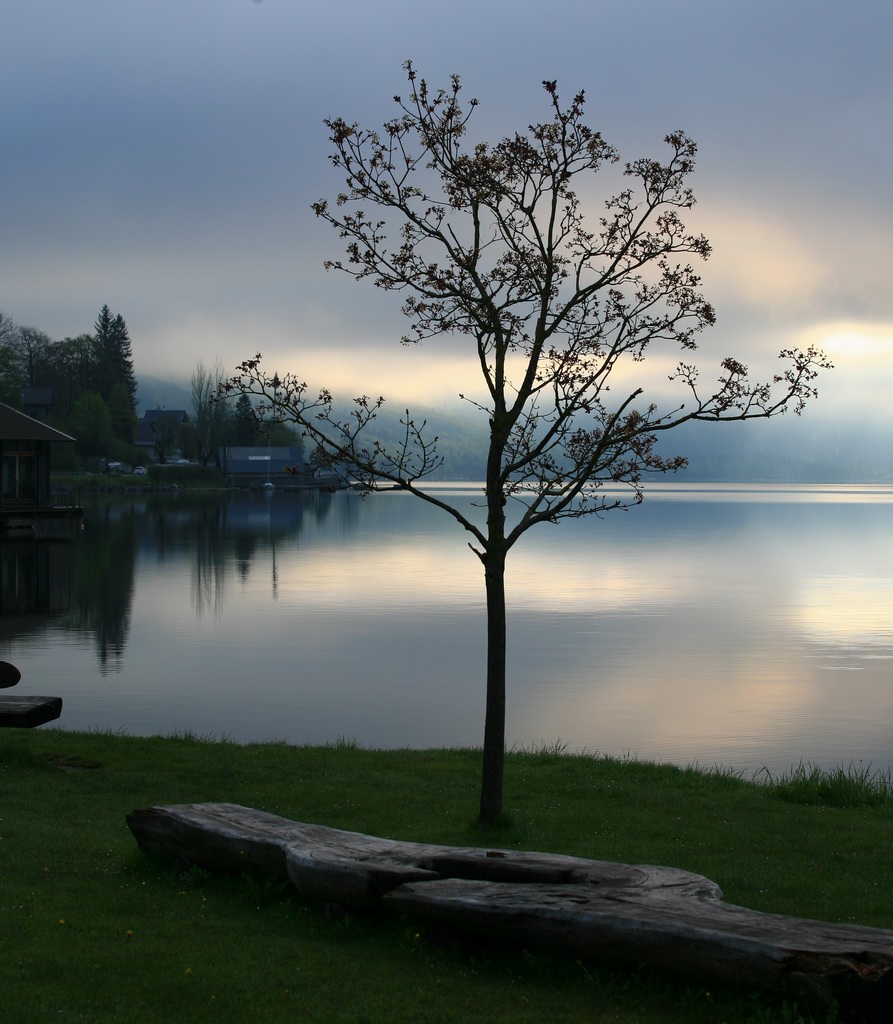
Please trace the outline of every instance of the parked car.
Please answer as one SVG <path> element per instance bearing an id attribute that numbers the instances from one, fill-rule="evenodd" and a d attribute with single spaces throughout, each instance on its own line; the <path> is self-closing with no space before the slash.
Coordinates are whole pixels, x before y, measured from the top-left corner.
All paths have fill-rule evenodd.
<path id="1" fill-rule="evenodd" d="M 141 466 L 137 466 L 133 471 L 134 475 L 142 476 L 147 475 L 147 471 L 146 467 Z"/>

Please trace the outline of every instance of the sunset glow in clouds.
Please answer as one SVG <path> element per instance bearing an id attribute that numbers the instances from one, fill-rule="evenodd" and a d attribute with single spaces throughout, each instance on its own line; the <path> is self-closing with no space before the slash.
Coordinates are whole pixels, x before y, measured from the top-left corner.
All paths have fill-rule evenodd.
<path id="1" fill-rule="evenodd" d="M 855 416 L 868 405 L 886 412 L 893 369 L 893 189 L 893 91 L 888 54 L 893 8 L 880 0 L 841 5 L 822 0 L 755 0 L 751 3 L 569 0 L 527 11 L 501 0 L 485 5 L 459 0 L 448 8 L 390 0 L 372 6 L 349 0 L 310 7 L 280 0 L 153 0 L 152 5 L 106 0 L 8 0 L 0 17 L 0 92 L 5 154 L 0 170 L 0 310 L 59 339 L 90 330 L 102 303 L 125 316 L 132 337 L 137 374 L 186 380 L 199 359 L 230 367 L 259 350 L 278 367 L 347 394 L 370 392 L 431 404 L 472 390 L 478 370 L 460 338 L 427 343 L 422 351 L 401 349 L 399 299 L 322 269 L 322 261 L 341 256 L 340 240 L 312 215 L 311 202 L 336 195 L 343 182 L 329 163 L 324 117 L 338 115 L 374 128 L 393 115 L 393 94 L 407 92 L 401 64 L 409 57 L 434 87 L 459 72 L 467 97 L 480 99 L 472 134 L 495 141 L 549 115 L 541 80 L 555 77 L 565 98 L 585 88 L 589 121 L 627 158 L 663 154 L 663 135 L 681 127 L 700 144 L 691 225 L 711 238 L 715 252 L 703 269 L 703 293 L 717 307 L 718 325 L 702 338 L 699 360 L 706 375 L 729 353 L 771 373 L 778 349 L 814 340 L 826 346 L 836 365 L 811 416 Z"/>

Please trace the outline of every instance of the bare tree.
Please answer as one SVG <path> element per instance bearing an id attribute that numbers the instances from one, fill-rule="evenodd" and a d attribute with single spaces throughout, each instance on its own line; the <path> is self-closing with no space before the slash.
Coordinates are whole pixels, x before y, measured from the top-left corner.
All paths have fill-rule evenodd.
<path id="1" fill-rule="evenodd" d="M 26 386 L 36 386 L 46 366 L 53 343 L 52 339 L 43 331 L 33 326 L 20 327 L 16 348 L 18 352 L 24 379 Z"/>
<path id="2" fill-rule="evenodd" d="M 191 393 L 198 462 L 205 466 L 215 457 L 218 447 L 222 444 L 228 410 L 226 406 L 215 401 L 220 383 L 225 380 L 226 372 L 218 356 L 212 367 L 207 368 L 202 360 L 198 361 L 191 378 Z"/>
<path id="3" fill-rule="evenodd" d="M 20 330 L 12 317 L 0 310 L 0 401 L 19 408 L 21 398 L 20 391 L 23 381 L 21 365 L 18 349 Z"/>
<path id="4" fill-rule="evenodd" d="M 687 260 L 710 255 L 707 238 L 687 233 L 680 215 L 695 203 L 687 183 L 697 146 L 679 130 L 666 136 L 667 159 L 636 159 L 622 168 L 628 184 L 606 199 L 600 219 L 586 223 L 576 185 L 618 159 L 616 151 L 585 123 L 582 91 L 565 107 L 553 82 L 544 82 L 551 119 L 493 145 L 464 142 L 475 100 L 463 108 L 457 75 L 447 88 L 432 92 L 408 62 L 409 99 L 395 98 L 400 112 L 377 133 L 340 119 L 328 120 L 334 165 L 347 179 L 334 207 L 321 200 L 313 209 L 345 239 L 347 258 L 325 266 L 401 294 L 409 328 L 405 344 L 454 334 L 466 339 L 487 397 L 477 405 L 485 417 L 489 443 L 484 494 L 487 521 L 483 527 L 420 482 L 440 464 L 436 441 L 407 412 L 402 443 L 391 447 L 364 441 L 384 399 L 356 398 L 351 415 L 338 415 L 329 389 L 314 393 L 293 373 L 281 378 L 261 368 L 261 355 L 244 362 L 222 392 L 261 395 L 258 413 L 297 423 L 329 461 L 347 468 L 367 489 L 394 486 L 446 511 L 466 530 L 484 571 L 487 602 L 487 686 L 479 824 L 488 828 L 502 813 L 505 736 L 506 606 L 504 580 L 507 553 L 533 525 L 606 512 L 641 502 L 643 474 L 676 471 L 686 460 L 657 452 L 658 437 L 686 422 L 743 420 L 800 410 L 814 396 L 817 371 L 831 365 L 816 349 L 783 351 L 783 369 L 766 381 L 752 381 L 743 362 L 729 356 L 720 362 L 717 382 L 704 386 L 690 356 L 698 333 L 714 322 L 714 311 L 699 293 L 700 280 Z M 652 348 L 680 350 L 684 357 L 661 386 L 648 385 L 641 364 Z M 629 485 L 627 493 L 603 490 L 606 483 Z M 631 369 L 643 383 L 628 385 Z"/>
<path id="5" fill-rule="evenodd" d="M 19 329 L 13 318 L 9 315 L 0 310 L 0 345 L 5 346 L 13 344 L 17 339 Z"/>
<path id="6" fill-rule="evenodd" d="M 180 423 L 176 415 L 168 411 L 158 416 L 153 425 L 153 433 L 154 441 L 153 450 L 158 463 L 164 465 L 178 446 L 180 431 Z"/>
<path id="7" fill-rule="evenodd" d="M 94 356 L 94 339 L 90 335 L 82 334 L 73 338 L 67 337 L 53 344 L 48 351 L 46 368 L 41 382 L 54 388 L 54 412 L 64 423 L 71 416 L 78 399 L 84 394 L 90 392 L 97 378 Z"/>

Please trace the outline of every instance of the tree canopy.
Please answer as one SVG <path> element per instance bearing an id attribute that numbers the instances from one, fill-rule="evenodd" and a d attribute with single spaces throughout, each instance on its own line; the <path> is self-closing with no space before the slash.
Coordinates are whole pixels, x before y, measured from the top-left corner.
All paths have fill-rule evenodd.
<path id="1" fill-rule="evenodd" d="M 132 348 L 128 330 L 123 317 L 119 314 L 113 316 L 108 305 L 103 305 L 94 327 L 94 358 L 98 372 L 99 390 L 100 396 L 108 403 L 116 385 L 123 388 L 130 401 L 132 408 L 135 409 L 137 385 L 134 372 Z"/>
<path id="2" fill-rule="evenodd" d="M 17 325 L 9 315 L 0 312 L 0 399 L 19 408 L 21 404 L 21 388 L 26 387 L 50 388 L 53 392 L 51 422 L 61 429 L 79 433 L 84 429 L 83 409 L 97 409 L 96 400 L 101 401 L 111 418 L 112 436 L 126 446 L 134 442 L 137 430 L 136 411 L 137 384 L 134 371 L 132 347 L 127 326 L 121 315 L 112 313 L 108 305 L 103 305 L 95 323 L 93 334 L 83 334 L 54 341 L 43 331 L 35 327 Z M 94 454 L 99 454 L 94 428 L 85 427 L 91 438 L 83 443 Z"/>
<path id="3" fill-rule="evenodd" d="M 701 281 L 692 264 L 710 255 L 707 238 L 687 231 L 682 218 L 696 203 L 689 184 L 697 146 L 682 130 L 668 133 L 664 158 L 637 158 L 622 165 L 619 185 L 604 196 L 600 215 L 589 215 L 592 178 L 619 162 L 619 153 L 584 121 L 584 93 L 562 103 L 555 81 L 544 82 L 549 118 L 492 144 L 467 140 L 475 99 L 463 106 L 458 75 L 445 88 L 433 91 L 407 62 L 408 97 L 394 97 L 399 113 L 375 131 L 337 117 L 326 121 L 333 149 L 331 161 L 347 185 L 333 204 L 321 199 L 313 210 L 336 229 L 346 248 L 346 259 L 328 261 L 326 267 L 400 296 L 408 327 L 402 341 L 412 345 L 452 335 L 468 341 L 470 378 L 482 382 L 485 398 L 477 404 L 488 441 L 483 526 L 422 484 L 440 462 L 436 441 L 407 412 L 402 443 L 388 447 L 369 439 L 369 429 L 385 400 L 356 397 L 351 415 L 338 414 L 329 388 L 313 391 L 294 372 L 282 376 L 263 367 L 260 355 L 243 362 L 227 390 L 260 395 L 260 413 L 297 422 L 329 461 L 346 469 L 366 487 L 395 486 L 444 509 L 466 530 L 484 569 L 487 598 L 487 697 L 480 823 L 492 825 L 502 810 L 505 701 L 505 560 L 510 549 L 533 525 L 608 511 L 642 501 L 643 475 L 672 472 L 685 464 L 684 456 L 659 454 L 657 438 L 685 423 L 760 419 L 802 409 L 816 394 L 816 374 L 830 365 L 819 350 L 786 349 L 778 372 L 753 380 L 741 359 L 720 358 L 714 382 L 705 382 L 693 359 L 699 334 L 716 322 L 713 308 L 700 293 Z M 643 364 L 653 353 L 676 360 L 657 389 Z"/>

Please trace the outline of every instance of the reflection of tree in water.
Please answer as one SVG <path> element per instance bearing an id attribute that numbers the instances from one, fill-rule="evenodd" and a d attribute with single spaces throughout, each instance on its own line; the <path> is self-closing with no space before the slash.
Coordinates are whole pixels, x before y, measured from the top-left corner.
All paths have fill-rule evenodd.
<path id="1" fill-rule="evenodd" d="M 261 494 L 194 492 L 105 497 L 87 502 L 83 531 L 74 543 L 21 542 L 3 544 L 0 559 L 0 647 L 13 640 L 54 631 L 74 634 L 95 647 L 102 675 L 121 670 L 129 637 L 137 575 L 137 559 L 159 565 L 190 559 L 193 566 L 191 596 L 196 615 L 220 612 L 230 579 L 234 576 L 245 584 L 260 553 L 270 551 L 272 592 L 276 594 L 276 547 L 299 535 L 306 515 L 308 524 L 321 524 L 336 506 L 331 494 L 288 492 L 270 496 Z"/>
<path id="2" fill-rule="evenodd" d="M 87 503 L 83 535 L 74 544 L 48 548 L 49 553 L 65 557 L 39 561 L 40 573 L 29 568 L 43 548 L 32 543 L 26 548 L 27 561 L 7 559 L 3 591 L 9 602 L 28 600 L 19 610 L 20 628 L 7 630 L 9 636 L 46 628 L 53 622 L 55 628 L 78 634 L 95 645 L 102 675 L 121 670 L 129 636 L 137 572 L 137 557 L 158 565 L 191 559 L 193 566 L 191 594 L 196 615 L 220 611 L 232 574 L 245 583 L 260 553 L 271 552 L 272 589 L 275 596 L 275 549 L 300 533 L 305 514 L 313 524 L 322 524 L 334 507 L 331 495 L 312 492 L 305 494 L 196 493 L 158 494 L 106 498 Z M 5 580 L 6 575 L 21 580 L 24 566 L 29 567 L 24 597 Z"/>
<path id="3" fill-rule="evenodd" d="M 222 609 L 228 582 L 233 571 L 242 583 L 246 582 L 250 574 L 252 565 L 259 552 L 276 543 L 261 523 L 242 528 L 232 522 L 226 504 L 216 507 L 214 516 L 202 517 L 193 542 L 194 554 L 191 594 L 196 615 L 200 617 L 207 611 L 219 614 Z"/>
<path id="4" fill-rule="evenodd" d="M 74 630 L 93 638 L 102 674 L 120 670 L 129 632 L 134 589 L 135 563 L 137 544 L 137 514 L 134 507 L 116 503 L 92 507 L 85 510 L 85 524 L 83 535 L 74 546 L 73 600 L 68 620 Z"/>
<path id="5" fill-rule="evenodd" d="M 243 583 L 247 582 L 252 562 L 259 546 L 256 538 L 250 535 L 237 535 L 233 540 L 233 550 L 236 570 L 240 580 Z"/>
<path id="6" fill-rule="evenodd" d="M 214 523 L 209 521 L 197 538 L 192 591 L 196 614 L 200 616 L 205 609 L 221 610 L 230 575 L 234 569 L 237 578 L 244 586 L 259 554 L 269 551 L 275 576 L 275 545 L 299 534 L 308 504 L 315 509 L 315 495 L 297 495 L 293 493 L 275 494 L 244 492 L 229 494 L 217 507 Z M 275 593 L 275 577 L 272 585 Z"/>
<path id="7" fill-rule="evenodd" d="M 245 585 L 259 556 L 269 553 L 272 593 L 275 599 L 277 592 L 276 550 L 296 538 L 308 523 L 320 524 L 328 518 L 334 507 L 331 494 L 311 491 L 301 493 L 278 491 L 274 492 L 231 492 L 197 508 L 195 524 L 186 542 L 194 554 L 192 588 L 193 604 L 198 617 L 208 610 L 219 615 L 233 572 L 241 584 Z"/>
<path id="8" fill-rule="evenodd" d="M 333 492 L 322 490 L 314 493 L 311 509 L 314 520 L 319 523 L 323 522 L 330 514 L 332 507 Z M 347 507 L 345 502 L 345 508 Z"/>
<path id="9" fill-rule="evenodd" d="M 194 570 L 192 576 L 191 591 L 192 603 L 199 618 L 207 608 L 216 614 L 220 611 L 227 575 L 226 545 L 222 498 L 212 502 L 207 501 L 195 509 L 193 545 L 195 550 Z"/>

